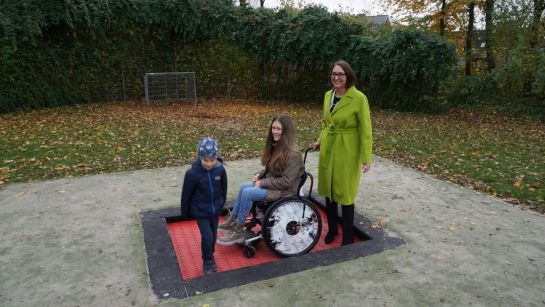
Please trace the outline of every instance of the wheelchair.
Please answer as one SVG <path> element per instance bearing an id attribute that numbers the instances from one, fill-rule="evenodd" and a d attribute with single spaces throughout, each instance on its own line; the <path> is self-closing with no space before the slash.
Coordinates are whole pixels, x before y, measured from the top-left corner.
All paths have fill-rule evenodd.
<path id="1" fill-rule="evenodd" d="M 277 255 L 283 257 L 287 257 L 299 255 L 307 253 L 316 245 L 320 238 L 322 227 L 322 221 L 320 213 L 316 206 L 310 199 L 314 182 L 313 176 L 309 173 L 305 171 L 301 178 L 297 189 L 298 194 L 291 197 L 279 199 L 273 202 L 262 201 L 253 203 L 250 216 L 245 224 L 245 240 L 241 244 L 243 247 L 243 253 L 246 258 L 253 258 L 256 254 L 256 249 L 254 245 L 259 241 L 263 240 L 268 248 Z M 303 187 L 308 179 L 310 179 L 310 188 L 306 197 L 304 194 Z M 304 159 L 304 163 L 306 163 L 307 154 L 312 148 L 305 150 Z M 260 229 L 254 230 L 258 224 Z"/>

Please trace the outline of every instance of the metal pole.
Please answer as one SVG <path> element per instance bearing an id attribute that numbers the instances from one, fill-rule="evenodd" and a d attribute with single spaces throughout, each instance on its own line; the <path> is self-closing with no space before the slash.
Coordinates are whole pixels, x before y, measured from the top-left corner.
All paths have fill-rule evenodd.
<path id="1" fill-rule="evenodd" d="M 123 94 L 123 101 L 126 101 L 126 96 L 125 83 L 124 76 L 125 78 L 124 71 L 124 65 L 122 65 L 122 78 Z"/>
<path id="2" fill-rule="evenodd" d="M 194 94 L 194 101 L 196 105 L 197 103 L 196 88 L 195 74 L 193 71 L 192 76 L 193 74 L 193 78 Z"/>
<path id="3" fill-rule="evenodd" d="M 165 100 L 168 100 L 168 91 L 167 86 L 168 88 L 167 81 L 167 76 L 165 73 L 164 78 L 164 82 L 165 96 Z"/>
<path id="4" fill-rule="evenodd" d="M 176 97 L 176 101 L 178 102 L 180 101 L 179 98 L 179 93 L 178 74 L 175 74 L 174 82 L 175 84 Z"/>
<path id="5" fill-rule="evenodd" d="M 149 107 L 149 99 L 148 82 L 148 74 L 146 73 L 144 78 L 145 90 L 145 95 L 146 103 Z"/>

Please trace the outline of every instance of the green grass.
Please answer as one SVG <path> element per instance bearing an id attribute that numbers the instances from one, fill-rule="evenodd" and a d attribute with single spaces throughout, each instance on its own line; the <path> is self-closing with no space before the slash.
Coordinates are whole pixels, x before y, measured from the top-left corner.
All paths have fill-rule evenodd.
<path id="1" fill-rule="evenodd" d="M 269 121 L 273 115 L 282 113 L 290 115 L 295 122 L 298 142 L 304 148 L 318 137 L 320 127 L 321 105 L 213 100 L 195 106 L 174 104 L 147 106 L 133 102 L 83 105 L 4 115 L 0 117 L 0 186 L 9 183 L 40 179 L 48 179 L 97 173 L 183 165 L 194 159 L 198 140 L 205 135 L 219 139 L 222 155 L 228 160 L 259 157 Z M 497 112 L 492 108 L 483 109 L 458 109 L 446 114 L 430 115 L 373 110 L 374 153 L 399 163 L 456 183 L 523 204 L 545 213 L 545 124 L 534 118 Z"/>

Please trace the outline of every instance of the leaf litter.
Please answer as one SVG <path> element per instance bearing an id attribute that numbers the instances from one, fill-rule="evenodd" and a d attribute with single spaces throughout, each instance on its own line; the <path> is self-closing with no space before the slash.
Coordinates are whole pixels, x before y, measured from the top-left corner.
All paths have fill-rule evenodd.
<path id="1" fill-rule="evenodd" d="M 47 109 L 0 115 L 0 188 L 10 183 L 112 172 L 185 165 L 196 159 L 196 144 L 203 136 L 212 136 L 219 140 L 221 154 L 226 161 L 259 157 L 265 140 L 271 117 L 278 114 L 288 114 L 294 121 L 298 143 L 303 150 L 319 136 L 322 108 L 319 101 L 313 104 L 216 99 L 203 99 L 198 105 L 170 103 L 146 106 L 140 102 L 99 103 Z M 464 186 L 505 199 L 509 203 L 545 213 L 545 123 L 538 120 L 487 110 L 478 112 L 468 108 L 458 108 L 448 113 L 431 115 L 372 109 L 374 153 L 398 163 Z"/>

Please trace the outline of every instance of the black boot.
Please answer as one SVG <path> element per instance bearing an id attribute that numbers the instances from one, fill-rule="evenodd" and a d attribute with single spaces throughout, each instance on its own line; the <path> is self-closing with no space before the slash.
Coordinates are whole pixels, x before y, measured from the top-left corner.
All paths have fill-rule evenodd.
<path id="1" fill-rule="evenodd" d="M 338 207 L 336 202 L 332 202 L 329 198 L 326 198 L 326 212 L 328 224 L 328 229 L 329 227 L 328 233 L 326 234 L 324 242 L 327 244 L 330 244 L 338 233 L 337 227 L 338 221 L 338 211 L 337 213 L 338 208 L 336 207 Z"/>
<path id="2" fill-rule="evenodd" d="M 342 228 L 343 230 L 342 241 L 341 245 L 353 244 L 353 234 L 354 212 L 354 204 L 350 204 L 352 205 L 343 205 L 342 208 Z"/>

